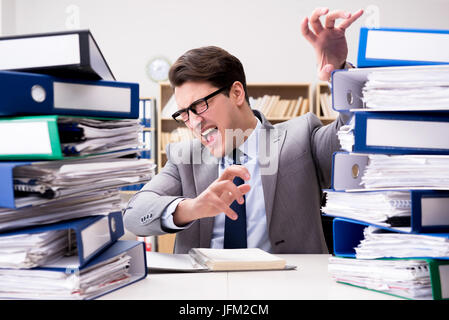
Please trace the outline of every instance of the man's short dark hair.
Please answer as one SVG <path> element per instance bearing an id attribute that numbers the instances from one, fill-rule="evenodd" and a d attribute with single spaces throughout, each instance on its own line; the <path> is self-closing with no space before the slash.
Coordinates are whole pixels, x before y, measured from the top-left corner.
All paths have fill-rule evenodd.
<path id="1" fill-rule="evenodd" d="M 246 79 L 243 66 L 240 60 L 223 49 L 215 46 L 207 46 L 189 50 L 183 54 L 171 67 L 169 73 L 169 80 L 172 87 L 177 87 L 189 81 L 198 82 L 207 82 L 218 88 L 229 87 L 236 81 L 241 82 L 244 88 L 246 100 L 249 101 L 246 85 Z M 228 96 L 229 94 L 229 88 L 222 92 Z"/>

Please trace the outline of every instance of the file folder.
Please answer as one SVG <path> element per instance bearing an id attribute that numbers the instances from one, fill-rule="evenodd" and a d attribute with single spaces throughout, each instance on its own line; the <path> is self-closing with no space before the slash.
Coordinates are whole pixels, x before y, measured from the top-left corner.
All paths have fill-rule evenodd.
<path id="1" fill-rule="evenodd" d="M 398 233 L 411 234 L 408 230 L 387 227 L 380 225 L 340 217 L 333 220 L 333 232 L 334 254 L 338 256 L 356 258 L 356 253 L 355 249 L 364 238 L 364 229 L 369 226 L 372 226 Z M 419 234 L 437 237 L 449 238 L 449 233 L 421 233 Z M 440 257 L 437 259 L 449 260 L 449 257 Z M 415 258 L 434 258 L 430 256 L 425 257 L 412 257 Z"/>
<path id="2" fill-rule="evenodd" d="M 45 33 L 0 37 L 0 70 L 16 70 L 46 74 L 70 78 L 88 79 L 95 80 L 116 80 L 111 71 L 92 34 L 89 30 L 72 30 L 68 31 Z"/>
<path id="3" fill-rule="evenodd" d="M 370 28 L 362 27 L 360 30 L 357 64 L 359 68 L 368 67 L 390 66 L 419 65 L 445 64 L 449 63 L 449 30 L 416 29 L 396 28 Z"/>
<path id="4" fill-rule="evenodd" d="M 82 299 L 89 300 L 94 299 L 143 279 L 147 276 L 147 265 L 144 242 L 118 240 L 107 249 L 80 268 L 61 263 L 57 266 L 45 266 L 28 270 L 0 269 L 0 278 L 4 276 L 11 280 L 8 285 L 4 284 L 0 289 L 0 297 L 4 299 Z"/>
<path id="5" fill-rule="evenodd" d="M 18 235 L 33 234 L 51 231 L 67 230 L 67 242 L 69 251 L 64 253 L 56 260 L 46 266 L 50 266 L 64 264 L 70 265 L 78 268 L 83 266 L 91 259 L 104 249 L 108 247 L 117 240 L 124 234 L 124 230 L 122 216 L 122 212 L 114 212 L 104 216 L 97 215 L 65 221 L 47 225 L 35 226 L 0 234 L 0 238 L 10 237 Z M 75 252 L 70 252 L 71 249 Z M 70 248 L 72 246 L 75 248 Z"/>
<path id="6" fill-rule="evenodd" d="M 354 141 L 353 152 L 366 153 L 397 154 L 449 154 L 449 117 L 447 114 L 431 113 L 410 113 L 378 112 L 357 112 L 355 115 Z"/>
<path id="7" fill-rule="evenodd" d="M 332 168 L 331 185 L 331 189 L 338 191 L 343 191 L 363 189 L 361 185 L 361 179 L 364 170 L 368 163 L 368 155 L 364 154 L 360 154 L 345 152 L 335 152 L 333 155 Z"/>
<path id="8" fill-rule="evenodd" d="M 393 230 L 401 230 L 413 233 L 420 233 L 449 232 L 449 191 L 439 190 L 394 190 L 397 191 L 401 191 L 409 194 L 409 200 L 411 204 L 411 208 L 410 221 L 406 227 L 405 224 L 398 229 L 393 226 L 389 228 Z M 326 211 L 324 206 L 323 213 L 328 216 L 345 218 L 366 223 L 372 223 L 364 220 L 362 215 L 359 219 L 354 215 L 352 218 L 347 216 L 339 216 L 337 212 L 331 214 Z M 376 191 L 352 192 L 345 192 L 347 193 L 356 195 L 363 193 L 382 193 L 392 191 L 390 190 L 378 190 Z M 323 190 L 327 193 L 341 192 L 343 191 Z"/>
<path id="9" fill-rule="evenodd" d="M 0 118 L 0 136 L 9 138 L 0 140 L 0 160 L 59 160 L 67 158 L 74 158 L 82 156 L 90 156 L 120 150 L 133 149 L 137 149 L 139 144 L 138 139 L 138 132 L 131 132 L 130 140 L 122 140 L 125 135 L 111 136 L 104 136 L 105 143 L 95 145 L 99 148 L 87 150 L 84 152 L 77 151 L 73 144 L 86 142 L 84 130 L 79 124 L 84 120 L 80 117 L 48 116 L 28 116 L 26 117 Z M 101 121 L 116 120 L 108 118 L 95 118 Z M 141 126 L 136 123 L 135 130 L 141 130 Z M 118 144 L 109 145 L 109 141 L 113 144 L 116 140 Z"/>
<path id="10" fill-rule="evenodd" d="M 398 108 L 378 109 L 374 110 L 365 108 L 363 101 L 363 88 L 368 79 L 369 75 L 374 72 L 396 73 L 397 72 L 408 72 L 412 73 L 417 72 L 435 71 L 440 72 L 449 72 L 449 65 L 437 65 L 435 66 L 413 66 L 391 67 L 365 68 L 346 69 L 336 70 L 331 74 L 332 90 L 331 94 L 332 98 L 332 108 L 339 112 L 356 112 L 362 110 L 385 111 L 393 111 L 404 110 Z M 449 110 L 449 105 L 437 106 L 427 105 L 425 109 L 414 108 L 413 111 L 426 110 L 426 111 L 433 110 Z"/>
<path id="11" fill-rule="evenodd" d="M 115 152 L 92 158 L 78 158 L 73 160 L 24 162 L 0 162 L 0 207 L 11 208 L 18 208 L 46 203 L 53 200 L 114 188 L 119 188 L 123 186 L 149 182 L 154 174 L 156 166 L 148 159 L 125 158 L 119 158 L 133 153 L 125 152 Z M 20 178 L 15 172 L 23 172 Z"/>
<path id="12" fill-rule="evenodd" d="M 122 118 L 132 118 L 137 119 L 139 115 L 139 85 L 134 83 L 100 80 L 95 81 L 87 80 L 64 79 L 48 75 L 9 71 L 0 71 L 0 116 L 29 115 L 65 115 Z"/>
<path id="13" fill-rule="evenodd" d="M 449 190 L 448 177 L 449 155 L 425 154 L 407 154 L 403 155 L 399 154 L 395 155 L 358 153 L 344 152 L 335 152 L 333 156 L 331 182 L 331 189 L 338 191 L 357 191 L 380 190 L 398 190 L 411 189 L 434 190 Z"/>

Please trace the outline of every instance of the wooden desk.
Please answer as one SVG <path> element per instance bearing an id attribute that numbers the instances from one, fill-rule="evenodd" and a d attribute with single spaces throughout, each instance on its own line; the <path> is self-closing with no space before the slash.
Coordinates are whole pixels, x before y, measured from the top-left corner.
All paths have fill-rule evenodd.
<path id="1" fill-rule="evenodd" d="M 145 279 L 99 298 L 105 300 L 127 299 L 140 300 L 222 300 L 228 299 L 235 300 L 247 299 L 252 300 L 324 300 L 328 299 L 337 300 L 384 300 L 401 299 L 392 296 L 337 283 L 331 279 L 327 269 L 329 255 L 304 255 L 299 254 L 295 255 L 279 255 L 287 260 L 288 264 L 297 265 L 297 270 L 284 271 L 223 272 L 197 273 L 149 273 Z"/>

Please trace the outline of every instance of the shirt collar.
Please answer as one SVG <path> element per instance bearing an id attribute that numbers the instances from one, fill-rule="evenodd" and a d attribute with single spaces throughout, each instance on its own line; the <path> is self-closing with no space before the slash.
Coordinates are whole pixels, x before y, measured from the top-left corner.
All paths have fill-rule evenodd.
<path id="1" fill-rule="evenodd" d="M 258 153 L 259 136 L 259 132 L 262 127 L 261 121 L 256 117 L 257 121 L 257 124 L 255 128 L 245 141 L 245 142 L 238 147 L 241 156 L 240 159 L 241 163 L 244 164 L 249 161 L 257 159 Z M 233 163 L 232 154 L 224 156 L 221 160 L 222 166 L 226 165 L 230 165 Z"/>

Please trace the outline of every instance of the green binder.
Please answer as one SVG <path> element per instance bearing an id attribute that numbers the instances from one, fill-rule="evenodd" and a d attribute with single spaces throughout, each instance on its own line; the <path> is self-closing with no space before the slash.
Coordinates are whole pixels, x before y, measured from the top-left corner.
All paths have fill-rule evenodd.
<path id="1" fill-rule="evenodd" d="M 137 131 L 139 127 L 133 124 L 133 120 L 125 119 L 123 120 L 117 119 L 86 117 L 71 117 L 53 115 L 49 116 L 26 116 L 20 117 L 0 118 L 0 160 L 58 160 L 70 158 L 76 158 L 107 153 L 107 152 L 130 149 L 138 146 L 138 136 Z M 67 144 L 64 144 L 67 134 L 67 130 L 62 132 L 59 121 L 68 119 L 73 120 L 73 127 L 83 141 L 83 129 L 76 126 L 77 119 L 81 121 L 85 119 L 105 121 L 124 122 L 118 126 L 124 128 L 128 125 L 128 133 L 130 140 L 119 141 L 113 148 L 103 147 L 103 145 L 98 149 L 86 152 L 67 152 Z M 123 134 L 104 138 L 103 140 L 115 142 L 115 140 L 122 139 Z M 124 126 L 125 121 L 128 121 Z"/>

